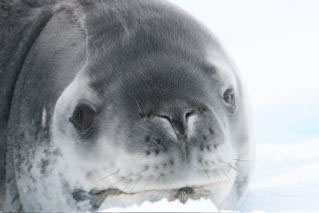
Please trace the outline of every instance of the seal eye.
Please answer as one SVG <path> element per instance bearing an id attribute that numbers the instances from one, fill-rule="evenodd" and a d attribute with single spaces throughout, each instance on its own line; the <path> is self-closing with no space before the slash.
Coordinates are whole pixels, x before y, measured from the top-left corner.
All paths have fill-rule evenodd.
<path id="1" fill-rule="evenodd" d="M 85 104 L 80 104 L 82 105 L 78 105 L 74 111 L 72 117 L 69 119 L 72 124 L 80 131 L 83 133 L 84 133 L 91 127 L 96 113 L 94 109 L 93 109 L 89 106 Z"/>
<path id="2" fill-rule="evenodd" d="M 234 90 L 232 88 L 228 88 L 224 93 L 223 95 L 223 99 L 226 105 L 226 106 L 230 108 L 233 113 L 236 107 L 236 99 Z"/>

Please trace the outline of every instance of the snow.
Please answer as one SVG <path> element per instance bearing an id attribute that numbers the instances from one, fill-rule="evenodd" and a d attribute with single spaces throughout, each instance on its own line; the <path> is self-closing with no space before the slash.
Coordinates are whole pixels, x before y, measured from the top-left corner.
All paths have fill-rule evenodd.
<path id="1" fill-rule="evenodd" d="M 145 202 L 139 206 L 136 205 L 131 207 L 125 208 L 112 208 L 105 211 L 110 212 L 155 212 L 153 211 L 160 212 L 195 212 L 193 211 L 200 212 L 212 212 L 217 211 L 217 209 L 214 204 L 210 201 L 208 200 L 202 199 L 195 201 L 190 200 L 185 204 L 180 203 L 182 202 L 176 201 L 172 201 L 170 202 L 165 199 L 158 202 L 153 203 L 149 202 Z"/>
<path id="2" fill-rule="evenodd" d="M 257 163 L 256 170 L 248 191 L 241 204 L 239 209 L 243 211 L 261 210 L 266 211 L 319 211 L 319 139 L 313 139 L 302 143 L 295 143 L 291 144 L 287 143 L 283 144 L 260 144 L 257 148 Z"/>

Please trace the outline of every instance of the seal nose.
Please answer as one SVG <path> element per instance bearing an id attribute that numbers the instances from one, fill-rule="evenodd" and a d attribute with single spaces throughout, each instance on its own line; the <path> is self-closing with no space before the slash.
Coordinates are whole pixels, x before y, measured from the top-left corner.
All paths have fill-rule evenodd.
<path id="1" fill-rule="evenodd" d="M 164 112 L 158 113 L 154 113 L 153 116 L 154 116 L 169 123 L 170 127 L 173 131 L 178 140 L 182 140 L 187 138 L 188 130 L 189 129 L 188 122 L 189 117 L 193 115 L 195 112 L 195 110 L 190 108 L 176 107 L 174 107 Z"/>

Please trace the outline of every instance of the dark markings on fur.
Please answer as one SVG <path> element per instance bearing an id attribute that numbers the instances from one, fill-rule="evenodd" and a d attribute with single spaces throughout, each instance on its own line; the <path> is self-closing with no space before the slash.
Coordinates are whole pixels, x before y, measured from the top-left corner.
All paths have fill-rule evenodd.
<path id="1" fill-rule="evenodd" d="M 181 201 L 182 203 L 186 203 L 186 202 L 191 194 L 194 193 L 194 192 L 193 188 L 189 187 L 185 187 L 180 189 L 179 189 L 176 194 L 175 197 Z"/>
<path id="2" fill-rule="evenodd" d="M 19 194 L 18 193 L 13 197 L 11 202 L 13 203 L 16 202 L 19 197 Z"/>
<path id="3" fill-rule="evenodd" d="M 40 170 L 42 175 L 43 175 L 47 172 L 47 168 L 49 165 L 50 161 L 47 159 L 41 159 L 41 163 L 40 164 L 41 170 Z"/>
<path id="4" fill-rule="evenodd" d="M 43 28 L 49 20 L 51 16 L 51 13 L 47 11 L 41 11 L 44 13 L 39 13 L 36 20 L 30 21 L 31 14 L 27 2 L 29 1 L 11 0 L 0 1 L 0 30 L 1 28 L 0 37 L 1 49 L 6 51 L 0 51 L 0 98 L 1 102 L 0 107 L 0 194 L 4 194 L 7 186 L 4 182 L 6 174 L 5 168 L 7 167 L 5 162 L 7 149 L 7 128 L 12 102 L 13 94 L 20 72 L 29 50 L 39 34 L 40 34 Z M 0 209 L 4 204 L 4 196 L 0 196 Z M 50 1 L 42 1 L 46 3 Z"/>
<path id="5" fill-rule="evenodd" d="M 85 191 L 81 189 L 77 189 L 72 192 L 72 195 L 75 201 L 79 202 L 82 201 L 89 200 L 89 204 L 91 205 L 92 210 L 98 210 L 101 205 L 108 196 L 113 195 L 118 195 L 123 193 L 117 189 L 98 190 L 94 189 L 93 189 L 88 192 Z"/>
<path id="6" fill-rule="evenodd" d="M 243 176 L 241 177 L 240 178 L 235 181 L 237 182 L 235 182 L 233 187 L 236 189 L 237 197 L 240 197 L 241 193 L 242 195 L 245 190 L 246 189 L 249 178 L 248 176 Z"/>

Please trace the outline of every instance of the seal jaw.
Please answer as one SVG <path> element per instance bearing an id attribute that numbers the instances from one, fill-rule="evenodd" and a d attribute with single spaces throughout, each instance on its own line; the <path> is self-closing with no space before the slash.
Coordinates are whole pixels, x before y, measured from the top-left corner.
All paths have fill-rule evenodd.
<path id="1" fill-rule="evenodd" d="M 145 195 L 149 196 L 150 195 L 157 196 L 161 197 L 161 199 L 165 198 L 171 201 L 178 200 L 182 203 L 186 203 L 189 199 L 196 200 L 201 198 L 212 199 L 214 192 L 210 191 L 212 187 L 221 186 L 227 184 L 229 185 L 230 180 L 225 180 L 205 185 L 191 186 L 187 186 L 179 188 L 148 190 L 132 192 L 128 192 L 122 191 L 118 189 L 112 188 L 102 190 L 92 189 L 88 192 L 87 192 L 82 189 L 77 189 L 73 191 L 72 195 L 75 201 L 80 202 L 88 200 L 91 210 L 97 210 L 103 205 L 112 205 L 109 200 L 118 197 L 122 197 L 122 202 L 125 203 L 125 200 L 131 199 L 135 197 L 142 197 Z"/>

